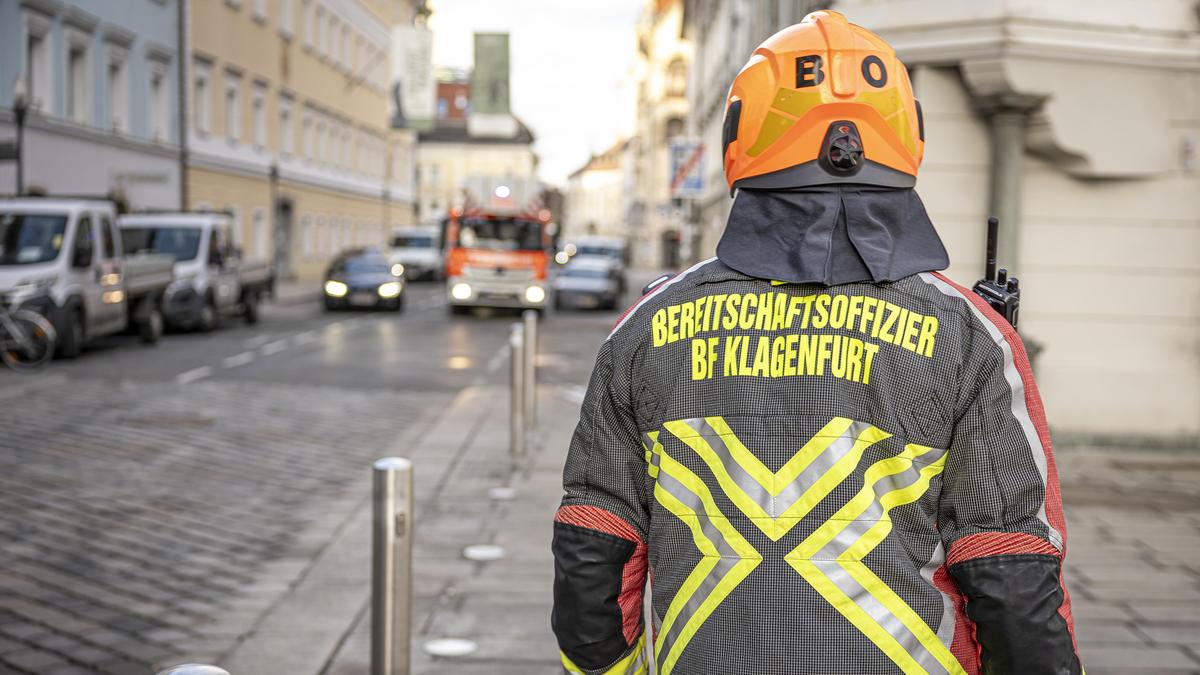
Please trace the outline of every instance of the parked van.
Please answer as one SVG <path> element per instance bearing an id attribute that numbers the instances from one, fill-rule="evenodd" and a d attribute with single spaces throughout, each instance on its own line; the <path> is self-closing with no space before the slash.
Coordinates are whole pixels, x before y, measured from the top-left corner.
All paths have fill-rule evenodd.
<path id="1" fill-rule="evenodd" d="M 435 280 L 443 276 L 443 258 L 439 240 L 439 230 L 435 227 L 412 227 L 408 228 L 397 228 L 393 232 L 388 253 L 388 257 L 396 272 L 410 280 L 430 279 Z M 403 268 L 395 268 L 398 263 Z"/>

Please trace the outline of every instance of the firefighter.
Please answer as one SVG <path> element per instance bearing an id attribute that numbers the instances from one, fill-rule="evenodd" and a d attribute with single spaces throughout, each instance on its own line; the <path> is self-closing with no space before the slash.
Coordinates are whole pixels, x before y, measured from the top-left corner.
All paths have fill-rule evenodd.
<path id="1" fill-rule="evenodd" d="M 1079 674 L 1070 604 L 1061 573 L 1067 533 L 1044 411 L 1021 339 L 982 299 L 936 272 L 948 266 L 947 254 L 913 187 L 924 150 L 924 123 L 904 66 L 887 43 L 833 11 L 819 11 L 764 41 L 737 76 L 728 97 L 723 138 L 725 175 L 735 199 L 716 255 L 660 284 L 622 316 L 600 350 L 564 470 L 565 495 L 554 521 L 555 583 L 552 622 L 566 672 L 743 675 L 903 673 Z M 650 579 L 650 629 L 642 619 Z"/>

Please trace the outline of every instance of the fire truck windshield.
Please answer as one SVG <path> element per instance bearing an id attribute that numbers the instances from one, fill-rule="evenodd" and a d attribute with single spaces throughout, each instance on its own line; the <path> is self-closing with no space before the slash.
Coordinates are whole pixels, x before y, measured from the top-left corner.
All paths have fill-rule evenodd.
<path id="1" fill-rule="evenodd" d="M 539 223 L 513 219 L 463 219 L 458 239 L 460 247 L 499 250 L 541 250 L 541 227 Z"/>

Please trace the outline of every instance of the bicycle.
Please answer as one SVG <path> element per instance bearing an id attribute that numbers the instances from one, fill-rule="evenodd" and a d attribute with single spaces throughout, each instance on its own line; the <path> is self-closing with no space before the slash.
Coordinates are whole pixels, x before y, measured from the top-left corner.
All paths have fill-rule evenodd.
<path id="1" fill-rule="evenodd" d="M 42 315 L 30 310 L 20 310 L 12 311 L 0 306 L 0 361 L 13 370 L 19 372 L 30 372 L 41 368 L 53 358 L 56 342 L 56 333 L 52 324 Z"/>

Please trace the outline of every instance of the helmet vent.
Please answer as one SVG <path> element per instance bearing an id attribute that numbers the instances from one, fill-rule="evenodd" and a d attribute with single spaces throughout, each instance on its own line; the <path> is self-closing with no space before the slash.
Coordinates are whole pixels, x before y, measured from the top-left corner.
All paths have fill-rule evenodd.
<path id="1" fill-rule="evenodd" d="M 857 129 L 853 122 L 845 121 L 838 121 L 831 124 L 827 132 L 821 159 L 827 170 L 836 175 L 851 175 L 858 172 L 863 163 L 863 145 Z"/>

